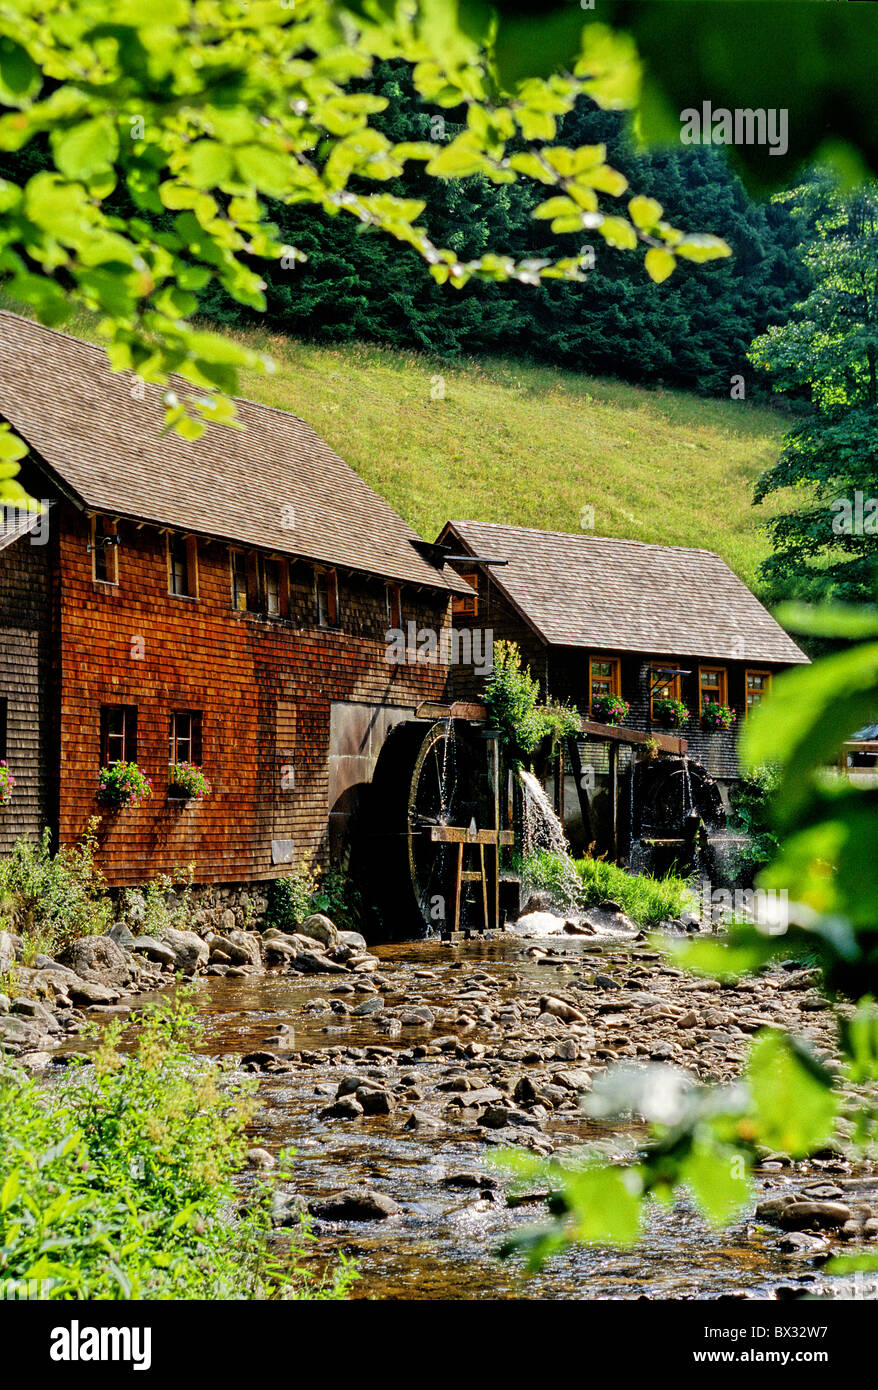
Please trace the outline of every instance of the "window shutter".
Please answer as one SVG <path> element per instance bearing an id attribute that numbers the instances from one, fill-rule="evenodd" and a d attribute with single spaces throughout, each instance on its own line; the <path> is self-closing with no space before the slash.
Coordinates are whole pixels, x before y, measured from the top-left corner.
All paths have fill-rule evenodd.
<path id="1" fill-rule="evenodd" d="M 197 766 L 201 766 L 203 759 L 202 736 L 202 714 L 194 711 L 191 715 L 191 751 L 190 755 L 192 763 Z"/>
<path id="2" fill-rule="evenodd" d="M 101 767 L 107 767 L 109 762 L 108 751 L 109 718 L 110 712 L 109 707 L 103 705 L 100 710 L 100 763 Z"/>
<path id="3" fill-rule="evenodd" d="M 186 536 L 186 560 L 187 564 L 186 587 L 188 596 L 198 597 L 197 540 L 195 536 Z"/>
<path id="4" fill-rule="evenodd" d="M 330 626 L 334 626 L 338 625 L 339 604 L 338 595 L 338 579 L 336 570 L 329 570 L 327 574 L 328 602 L 328 617 Z"/>
<path id="5" fill-rule="evenodd" d="M 277 560 L 279 600 L 279 612 L 281 617 L 285 618 L 289 617 L 290 609 L 290 598 L 289 567 L 287 561 Z"/>

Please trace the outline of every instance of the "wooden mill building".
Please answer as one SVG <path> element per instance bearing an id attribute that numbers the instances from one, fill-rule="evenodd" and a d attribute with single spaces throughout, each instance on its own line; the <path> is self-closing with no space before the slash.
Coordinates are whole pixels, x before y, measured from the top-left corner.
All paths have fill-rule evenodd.
<path id="1" fill-rule="evenodd" d="M 615 743 L 631 749 L 653 737 L 666 752 L 684 752 L 699 761 L 724 793 L 739 774 L 736 748 L 739 732 L 751 711 L 763 700 L 778 672 L 809 659 L 720 557 L 711 551 L 468 521 L 450 521 L 436 540 L 450 554 L 496 562 L 484 565 L 454 561 L 472 589 L 468 596 L 454 600 L 456 626 L 491 630 L 494 640 L 515 640 L 545 696 L 575 705 L 583 715 L 583 735 L 577 754 L 601 778 L 609 773 Z M 617 694 L 631 706 L 622 729 L 602 726 L 593 709 L 596 696 Z M 455 693 L 474 698 L 484 689 L 484 680 L 472 666 L 456 666 L 452 672 Z M 666 695 L 683 701 L 690 715 L 679 727 L 666 728 L 657 716 L 657 701 Z M 710 730 L 702 724 L 701 711 L 708 702 L 729 706 L 736 718 L 730 730 Z M 577 805 L 575 785 L 566 803 Z"/>
<path id="2" fill-rule="evenodd" d="M 300 860 L 325 861 L 344 829 L 354 787 L 367 780 L 388 729 L 446 691 L 443 659 L 391 664 L 386 632 L 413 620 L 419 629 L 448 627 L 452 594 L 470 591 L 453 570 L 426 559 L 419 537 L 304 422 L 291 414 L 244 400 L 236 403 L 242 430 L 213 426 L 195 443 L 163 433 L 163 390 L 110 371 L 103 350 L 9 313 L 0 313 L 0 414 L 31 448 L 20 481 L 49 508 L 37 521 L 8 516 L 0 541 L 0 748 L 17 780 L 12 802 L 0 808 L 0 853 L 17 837 L 51 827 L 54 843 L 71 844 L 97 815 L 100 861 L 111 885 L 133 884 L 194 865 L 195 882 L 250 884 L 276 876 Z M 111 809 L 97 800 L 100 768 L 119 758 L 135 762 L 153 781 L 152 795 L 137 805 Z M 179 761 L 200 765 L 213 790 L 202 801 L 178 799 L 169 786 L 169 769 Z"/>

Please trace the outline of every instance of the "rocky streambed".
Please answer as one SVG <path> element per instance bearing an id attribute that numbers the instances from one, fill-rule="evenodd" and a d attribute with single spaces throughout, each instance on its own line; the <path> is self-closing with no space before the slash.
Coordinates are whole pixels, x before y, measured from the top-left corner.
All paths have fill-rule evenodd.
<path id="1" fill-rule="evenodd" d="M 360 938 L 336 934 L 326 919 L 311 919 L 300 934 L 261 937 L 249 931 L 152 943 L 91 937 L 66 964 L 36 961 L 0 1021 L 0 1039 L 50 1076 L 78 1044 L 77 1033 L 86 1018 L 126 1016 L 171 987 L 175 970 L 195 977 L 205 1051 L 258 1081 L 259 1108 L 252 1125 L 252 1172 L 272 1167 L 280 1149 L 296 1148 L 295 1181 L 276 1197 L 277 1241 L 303 1208 L 314 1217 L 317 1261 L 341 1249 L 357 1259 L 362 1273 L 354 1297 L 405 1298 L 791 1297 L 826 1292 L 843 1297 L 875 1295 L 863 1276 L 845 1281 L 822 1272 L 830 1253 L 871 1247 L 878 1230 L 878 1177 L 835 1144 L 801 1165 L 782 1154 L 764 1154 L 753 1209 L 729 1231 L 712 1231 L 685 1204 L 648 1210 L 643 1243 L 633 1250 L 570 1249 L 526 1281 L 516 1261 L 498 1262 L 495 1249 L 514 1229 L 545 1217 L 544 1190 L 512 1194 L 512 1177 L 491 1158 L 510 1146 L 564 1158 L 586 1142 L 615 1155 L 629 1154 L 639 1132 L 632 1124 L 609 1129 L 582 1114 L 581 1097 L 611 1062 L 672 1062 L 705 1081 L 737 1076 L 750 1035 L 763 1027 L 786 1027 L 808 1038 L 826 1058 L 833 1054 L 833 1024 L 810 971 L 791 967 L 728 985 L 684 975 L 632 932 L 535 938 L 508 935 L 453 946 L 427 941 L 367 949 Z M 106 990 L 114 997 L 92 1000 L 63 971 Z"/>

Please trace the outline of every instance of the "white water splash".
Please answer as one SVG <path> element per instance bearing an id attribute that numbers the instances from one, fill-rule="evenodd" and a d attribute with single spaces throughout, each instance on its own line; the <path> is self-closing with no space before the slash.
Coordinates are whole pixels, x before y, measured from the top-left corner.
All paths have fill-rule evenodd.
<path id="1" fill-rule="evenodd" d="M 523 850 L 525 858 L 541 850 L 549 852 L 560 861 L 557 880 L 554 886 L 556 899 L 562 907 L 569 908 L 578 904 L 581 898 L 582 884 L 573 864 L 563 826 L 541 784 L 533 774 L 521 769 L 520 776 L 523 793 Z"/>

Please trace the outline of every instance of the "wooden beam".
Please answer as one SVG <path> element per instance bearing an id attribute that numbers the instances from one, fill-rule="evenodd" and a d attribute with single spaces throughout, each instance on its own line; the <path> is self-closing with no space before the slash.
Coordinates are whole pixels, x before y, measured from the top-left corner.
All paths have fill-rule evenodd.
<path id="1" fill-rule="evenodd" d="M 687 751 L 688 743 L 686 739 L 658 733 L 645 733 L 631 729 L 603 724 L 583 719 L 581 725 L 582 733 L 600 740 L 607 740 L 613 743 L 623 743 L 643 745 L 651 741 L 655 743 L 661 751 L 682 755 Z"/>
<path id="2" fill-rule="evenodd" d="M 483 829 L 472 832 L 467 827 L 454 827 L 441 825 L 431 827 L 431 840 L 434 842 L 460 844 L 487 845 L 493 845 L 497 844 L 510 845 L 514 843 L 514 832 L 510 830 Z"/>

